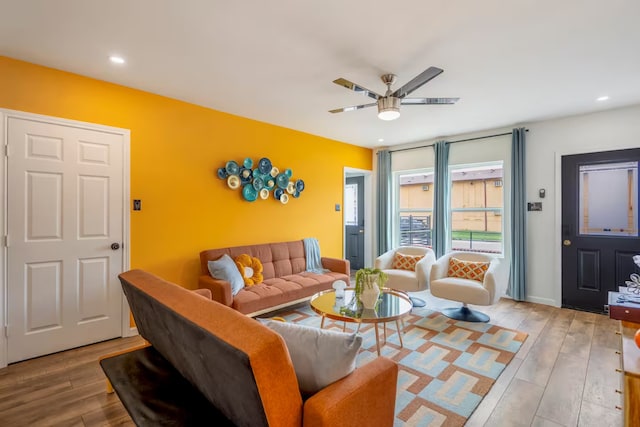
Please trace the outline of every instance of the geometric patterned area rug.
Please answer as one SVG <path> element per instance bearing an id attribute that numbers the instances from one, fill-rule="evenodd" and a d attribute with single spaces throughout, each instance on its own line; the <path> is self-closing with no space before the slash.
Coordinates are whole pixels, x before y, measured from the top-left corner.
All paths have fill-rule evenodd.
<path id="1" fill-rule="evenodd" d="M 381 345 L 381 354 L 397 362 L 399 366 L 395 426 L 462 426 L 488 392 L 500 374 L 512 359 L 526 338 L 528 334 L 484 323 L 474 323 L 458 321 L 426 308 L 415 308 L 404 319 L 403 341 L 404 347 L 400 347 L 394 322 L 385 326 L 386 344 L 382 345 L 384 335 L 382 325 L 379 326 Z M 306 305 L 276 313 L 290 322 L 319 327 L 321 318 Z M 363 345 L 357 361 L 358 367 L 377 357 L 373 325 L 363 324 L 359 331 L 363 337 Z M 325 319 L 325 329 L 343 330 L 343 322 Z M 356 331 L 356 323 L 346 323 L 346 331 Z"/>

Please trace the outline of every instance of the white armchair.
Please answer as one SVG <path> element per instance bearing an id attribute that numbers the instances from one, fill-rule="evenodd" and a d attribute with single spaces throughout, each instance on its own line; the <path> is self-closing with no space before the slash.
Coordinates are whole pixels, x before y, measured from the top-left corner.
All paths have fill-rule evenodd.
<path id="1" fill-rule="evenodd" d="M 374 263 L 374 267 L 383 271 L 387 274 L 388 278 L 387 287 L 408 292 L 416 292 L 426 290 L 429 285 L 429 279 L 431 267 L 435 261 L 435 255 L 432 249 L 424 247 L 414 246 L 402 246 L 386 252 L 378 257 Z M 413 256 L 424 256 L 421 260 L 417 262 L 414 271 L 393 268 L 393 263 L 396 253 Z M 425 306 L 426 302 L 420 298 L 410 297 L 414 306 L 419 307 Z"/>
<path id="2" fill-rule="evenodd" d="M 504 292 L 506 284 L 501 281 L 497 270 L 499 266 L 499 260 L 491 255 L 478 253 L 464 252 L 451 252 L 443 256 L 433 264 L 430 275 L 430 291 L 433 296 L 445 299 L 462 302 L 462 307 L 446 308 L 441 312 L 448 317 L 458 320 L 476 322 L 489 322 L 489 316 L 478 311 L 469 309 L 467 304 L 488 306 L 497 302 Z M 451 256 L 463 261 L 478 262 L 489 262 L 489 266 L 485 273 L 482 281 L 472 280 L 468 278 L 452 277 L 448 275 Z"/>

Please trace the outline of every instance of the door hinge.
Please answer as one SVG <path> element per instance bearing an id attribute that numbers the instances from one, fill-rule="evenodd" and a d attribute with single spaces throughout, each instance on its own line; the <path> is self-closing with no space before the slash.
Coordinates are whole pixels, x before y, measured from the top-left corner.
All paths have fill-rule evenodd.
<path id="1" fill-rule="evenodd" d="M 9 245 L 9 237 L 8 235 L 4 235 L 3 238 L 3 245 L 4 247 L 8 247 Z"/>
<path id="2" fill-rule="evenodd" d="M 8 332 L 8 325 L 5 325 L 4 328 L 4 333 L 6 338 L 8 338 L 9 337 Z"/>
<path id="3" fill-rule="evenodd" d="M 8 157 L 8 145 L 7 143 L 4 147 L 4 156 L 7 157 Z"/>

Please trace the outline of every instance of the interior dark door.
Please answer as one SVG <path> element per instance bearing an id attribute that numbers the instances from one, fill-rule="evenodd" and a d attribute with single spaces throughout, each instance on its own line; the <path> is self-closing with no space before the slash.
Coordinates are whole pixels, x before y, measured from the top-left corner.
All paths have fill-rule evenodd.
<path id="1" fill-rule="evenodd" d="M 350 177 L 346 179 L 345 194 L 345 243 L 346 257 L 350 262 L 352 270 L 357 270 L 364 267 L 364 177 Z"/>
<path id="2" fill-rule="evenodd" d="M 567 156 L 562 156 L 562 243 L 562 293 L 562 306 L 567 307 L 602 312 L 607 301 L 607 292 L 624 285 L 630 274 L 636 270 L 632 257 L 640 252 L 640 240 L 638 236 L 638 164 L 640 160 L 640 149 L 631 149 Z"/>

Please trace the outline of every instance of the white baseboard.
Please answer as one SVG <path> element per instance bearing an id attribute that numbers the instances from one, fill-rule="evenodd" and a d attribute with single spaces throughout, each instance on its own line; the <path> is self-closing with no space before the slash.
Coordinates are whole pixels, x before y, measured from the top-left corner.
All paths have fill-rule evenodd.
<path id="1" fill-rule="evenodd" d="M 123 337 L 130 337 L 134 336 L 139 335 L 139 333 L 137 329 L 137 327 L 130 327 L 128 331 L 125 331 L 125 335 L 124 333 Z"/>

